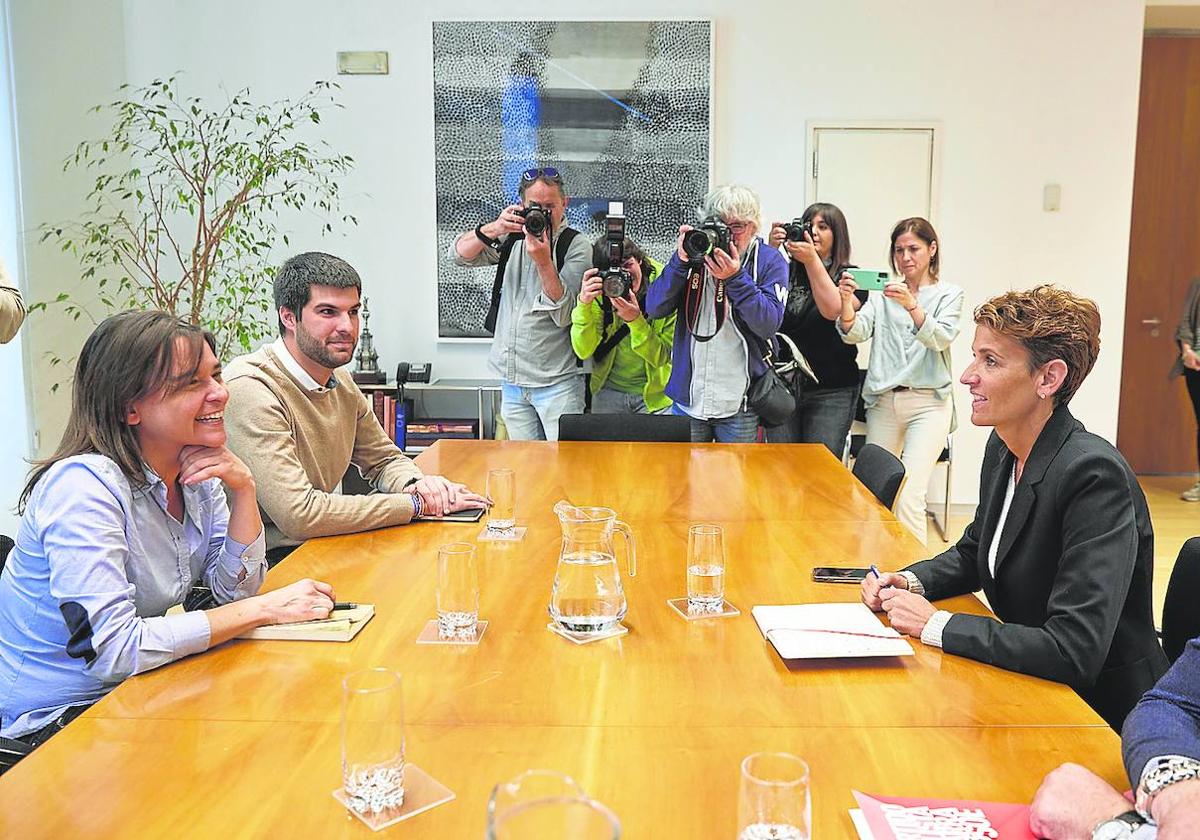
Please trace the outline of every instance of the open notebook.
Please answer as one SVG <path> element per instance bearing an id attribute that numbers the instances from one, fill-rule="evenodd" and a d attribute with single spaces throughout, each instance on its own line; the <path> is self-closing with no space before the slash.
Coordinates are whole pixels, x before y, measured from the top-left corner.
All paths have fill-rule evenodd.
<path id="1" fill-rule="evenodd" d="M 784 659 L 898 656 L 913 655 L 913 648 L 899 632 L 885 625 L 862 603 L 823 603 L 794 605 L 765 605 L 753 607 L 752 614 L 764 636 Z"/>

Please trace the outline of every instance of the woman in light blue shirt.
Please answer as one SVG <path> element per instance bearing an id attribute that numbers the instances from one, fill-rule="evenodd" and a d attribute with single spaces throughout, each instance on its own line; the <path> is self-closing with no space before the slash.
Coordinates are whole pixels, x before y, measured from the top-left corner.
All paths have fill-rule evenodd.
<path id="1" fill-rule="evenodd" d="M 857 312 L 852 301 L 858 288 L 849 274 L 843 274 L 839 284 L 843 311 L 836 325 L 845 342 L 853 344 L 872 339 L 870 359 L 862 395 L 867 411 L 867 441 L 886 448 L 903 461 L 907 477 L 895 507 L 897 517 L 924 546 L 926 539 L 926 495 L 929 478 L 954 424 L 950 346 L 959 331 L 964 298 L 963 289 L 939 279 L 938 237 L 929 221 L 916 216 L 898 222 L 891 233 L 891 267 L 902 279 L 888 283 L 882 293 L 873 293 Z"/>
<path id="2" fill-rule="evenodd" d="M 119 313 L 103 321 L 88 339 L 78 357 L 68 426 L 55 454 L 34 466 L 21 498 L 22 523 L 0 579 L 0 734 L 36 747 L 127 677 L 207 649 L 257 626 L 326 617 L 334 605 L 329 585 L 308 579 L 256 597 L 266 571 L 263 529 L 251 473 L 225 446 L 223 412 L 229 394 L 222 382 L 213 335 L 161 311 Z M 210 587 L 219 606 L 208 610 L 166 615 L 199 581 Z"/>

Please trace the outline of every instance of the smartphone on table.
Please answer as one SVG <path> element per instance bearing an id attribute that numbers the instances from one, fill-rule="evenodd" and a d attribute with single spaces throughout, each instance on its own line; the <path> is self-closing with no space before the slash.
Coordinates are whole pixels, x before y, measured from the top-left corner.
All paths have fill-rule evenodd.
<path id="1" fill-rule="evenodd" d="M 870 568 L 834 567 L 822 567 L 813 567 L 812 576 L 813 581 L 818 582 L 856 584 L 860 583 L 870 572 Z"/>

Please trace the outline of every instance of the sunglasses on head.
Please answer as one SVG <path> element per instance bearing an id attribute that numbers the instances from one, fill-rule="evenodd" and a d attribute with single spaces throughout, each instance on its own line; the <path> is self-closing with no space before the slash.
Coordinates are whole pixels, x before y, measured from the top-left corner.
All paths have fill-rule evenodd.
<path id="1" fill-rule="evenodd" d="M 530 184 L 540 179 L 547 179 L 556 183 L 561 184 L 562 178 L 558 170 L 552 167 L 545 167 L 541 168 L 531 168 L 524 171 L 521 176 L 521 184 Z"/>

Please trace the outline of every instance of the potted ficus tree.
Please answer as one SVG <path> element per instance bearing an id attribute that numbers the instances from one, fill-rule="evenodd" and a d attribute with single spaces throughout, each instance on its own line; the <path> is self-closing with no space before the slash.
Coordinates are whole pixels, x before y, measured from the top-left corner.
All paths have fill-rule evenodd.
<path id="1" fill-rule="evenodd" d="M 278 227 L 282 212 L 316 212 L 323 231 L 332 231 L 335 222 L 357 224 L 354 216 L 340 212 L 338 178 L 352 168 L 353 159 L 310 137 L 324 110 L 337 106 L 334 82 L 318 81 L 301 97 L 256 105 L 245 88 L 212 109 L 198 97 L 182 97 L 175 76 L 140 87 L 122 86 L 120 99 L 91 109 L 115 120 L 104 138 L 81 142 L 64 163 L 64 170 L 83 167 L 93 177 L 84 215 L 74 222 L 41 225 L 41 240 L 55 242 L 78 257 L 86 287 L 94 291 L 95 305 L 63 293 L 33 308 L 61 305 L 72 318 L 97 317 L 93 305 L 108 313 L 130 308 L 160 308 L 214 331 L 222 359 L 249 349 L 274 329 L 269 290 L 274 269 L 268 254 L 277 242 L 289 243 Z"/>

